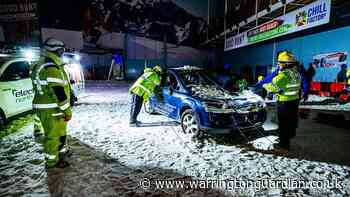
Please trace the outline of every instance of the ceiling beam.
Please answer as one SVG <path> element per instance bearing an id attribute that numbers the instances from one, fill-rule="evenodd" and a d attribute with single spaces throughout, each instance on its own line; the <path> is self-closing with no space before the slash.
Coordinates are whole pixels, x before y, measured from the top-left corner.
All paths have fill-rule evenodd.
<path id="1" fill-rule="evenodd" d="M 242 27 L 250 23 L 255 21 L 259 18 L 264 17 L 270 13 L 282 8 L 284 8 L 286 4 L 287 5 L 292 3 L 297 0 L 284 0 L 285 2 L 285 3 L 280 0 L 276 3 L 272 5 L 271 5 L 266 9 L 265 9 L 242 21 L 238 24 L 231 27 L 227 27 L 225 31 L 217 35 L 201 44 L 202 45 L 204 45 L 226 35 L 227 34 L 231 33 L 234 31 L 238 30 Z"/>

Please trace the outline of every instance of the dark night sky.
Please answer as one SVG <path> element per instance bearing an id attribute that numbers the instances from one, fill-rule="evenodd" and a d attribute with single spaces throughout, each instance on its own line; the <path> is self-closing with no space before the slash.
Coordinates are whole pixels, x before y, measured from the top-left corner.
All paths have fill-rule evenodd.
<path id="1" fill-rule="evenodd" d="M 82 14 L 84 6 L 89 2 L 85 0 L 63 0 L 57 1 L 39 0 L 39 9 L 41 24 L 45 27 L 49 26 L 51 27 L 62 28 L 72 30 L 82 30 L 83 26 L 83 19 Z"/>

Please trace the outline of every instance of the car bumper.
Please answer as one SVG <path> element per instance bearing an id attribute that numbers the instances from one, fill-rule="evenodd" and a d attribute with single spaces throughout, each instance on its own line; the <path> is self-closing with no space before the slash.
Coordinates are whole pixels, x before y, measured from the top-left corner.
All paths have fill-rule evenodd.
<path id="1" fill-rule="evenodd" d="M 255 131 L 263 129 L 263 123 L 259 123 L 261 122 L 248 126 L 240 127 L 233 126 L 231 127 L 221 128 L 205 127 L 201 127 L 201 130 L 205 131 L 212 134 L 228 134 L 238 132 L 240 132 Z"/>
<path id="2" fill-rule="evenodd" d="M 200 128 L 211 133 L 223 134 L 236 132 L 239 131 L 244 131 L 261 129 L 266 119 L 266 111 L 265 110 L 258 112 L 254 112 L 247 114 L 239 114 L 235 113 L 231 114 L 225 114 L 209 113 L 208 115 L 208 119 L 204 119 L 207 121 L 201 121 L 202 124 L 201 124 Z"/>

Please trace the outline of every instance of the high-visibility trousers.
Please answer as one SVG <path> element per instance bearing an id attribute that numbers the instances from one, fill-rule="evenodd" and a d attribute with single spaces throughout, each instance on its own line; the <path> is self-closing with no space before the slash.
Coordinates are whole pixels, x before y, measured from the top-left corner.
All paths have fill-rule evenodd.
<path id="1" fill-rule="evenodd" d="M 59 160 L 59 152 L 65 143 L 66 137 L 67 122 L 65 122 L 62 116 L 53 116 L 54 112 L 53 114 L 51 110 L 36 110 L 36 113 L 39 118 L 42 125 L 43 131 L 44 129 L 44 138 L 42 142 L 43 144 L 45 157 L 46 161 L 46 165 L 49 167 L 52 167 L 56 165 Z"/>

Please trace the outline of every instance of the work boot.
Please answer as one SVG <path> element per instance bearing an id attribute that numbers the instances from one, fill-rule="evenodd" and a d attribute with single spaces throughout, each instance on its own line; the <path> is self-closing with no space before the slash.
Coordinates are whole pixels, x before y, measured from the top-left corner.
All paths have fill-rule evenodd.
<path id="1" fill-rule="evenodd" d="M 36 138 L 44 136 L 43 135 L 43 133 L 39 130 L 34 130 L 34 137 Z"/>
<path id="2" fill-rule="evenodd" d="M 280 144 L 274 144 L 273 148 L 274 146 L 273 152 L 280 155 L 286 155 L 289 151 L 289 147 L 283 146 Z"/>
<path id="3" fill-rule="evenodd" d="M 129 127 L 138 127 L 142 124 L 141 123 L 140 121 L 132 121 L 134 122 L 129 122 Z"/>
<path id="4" fill-rule="evenodd" d="M 70 157 L 72 154 L 72 152 L 70 148 L 69 147 L 65 147 L 59 151 L 59 157 L 62 158 Z"/>
<path id="5" fill-rule="evenodd" d="M 62 159 L 61 159 L 56 163 L 57 164 L 51 167 L 47 166 L 47 163 L 45 167 L 46 167 L 46 169 L 61 168 L 62 168 L 62 169 L 70 166 L 70 164 L 64 160 Z"/>
<path id="6" fill-rule="evenodd" d="M 39 131 L 34 131 L 34 138 L 35 142 L 40 143 L 42 143 L 44 138 L 44 134 Z"/>
<path id="7" fill-rule="evenodd" d="M 60 159 L 58 163 L 57 163 L 55 167 L 58 168 L 65 168 L 70 166 L 70 164 L 66 161 L 62 159 Z"/>

